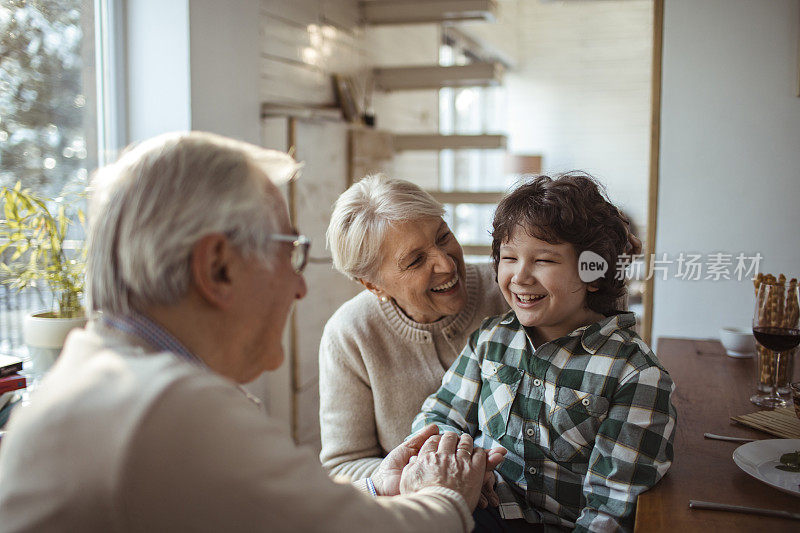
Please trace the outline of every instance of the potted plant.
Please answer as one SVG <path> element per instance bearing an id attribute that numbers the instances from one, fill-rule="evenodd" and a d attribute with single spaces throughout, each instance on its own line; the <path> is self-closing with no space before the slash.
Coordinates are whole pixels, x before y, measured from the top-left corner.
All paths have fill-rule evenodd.
<path id="1" fill-rule="evenodd" d="M 76 327 L 83 327 L 87 319 L 82 303 L 86 257 L 86 250 L 82 241 L 68 241 L 67 236 L 72 223 L 70 216 L 77 217 L 82 226 L 85 220 L 83 210 L 63 198 L 51 199 L 39 196 L 27 189 L 18 182 L 14 188 L 3 187 L 0 191 L 3 207 L 3 219 L 0 223 L 0 281 L 20 291 L 30 286 L 40 289 L 46 286 L 54 301 L 51 309 L 30 314 L 25 319 L 23 326 L 23 337 L 30 350 L 34 374 L 42 374 L 51 366 L 60 352 L 68 332 Z M 71 250 L 69 243 L 77 244 Z"/>

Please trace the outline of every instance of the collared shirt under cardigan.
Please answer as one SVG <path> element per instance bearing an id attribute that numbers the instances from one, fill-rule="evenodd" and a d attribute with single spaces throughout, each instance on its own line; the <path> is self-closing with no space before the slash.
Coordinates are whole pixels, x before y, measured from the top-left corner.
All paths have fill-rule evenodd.
<path id="1" fill-rule="evenodd" d="M 445 377 L 441 388 L 426 401 L 411 430 L 436 422 L 440 429 L 473 434 L 477 446 L 489 448 L 502 444 L 509 452 L 497 470 L 501 477 L 497 490 L 501 500 L 501 514 L 506 518 L 524 518 L 531 522 L 573 527 L 578 531 L 631 530 L 637 495 L 658 482 L 672 463 L 676 412 L 669 398 L 675 385 L 654 354 L 632 329 L 636 321 L 632 313 L 615 314 L 536 348 L 513 312 L 489 319 L 472 335 L 468 345 Z"/>
<path id="2" fill-rule="evenodd" d="M 320 346 L 320 414 L 322 449 L 320 456 L 323 465 L 331 474 L 357 479 L 371 474 L 388 451 L 399 445 L 410 432 L 412 421 L 426 397 L 439 388 L 443 376 L 465 345 L 470 334 L 489 316 L 504 312 L 508 308 L 495 282 L 492 266 L 488 263 L 466 266 L 467 303 L 462 311 L 431 324 L 423 324 L 412 321 L 392 301 L 382 302 L 373 294 L 365 291 L 343 304 L 326 324 Z"/>

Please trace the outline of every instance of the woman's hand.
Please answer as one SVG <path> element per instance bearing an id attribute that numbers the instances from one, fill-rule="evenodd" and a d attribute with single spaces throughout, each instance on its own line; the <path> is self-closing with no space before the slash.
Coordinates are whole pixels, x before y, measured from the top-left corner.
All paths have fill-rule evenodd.
<path id="1" fill-rule="evenodd" d="M 400 483 L 404 467 L 410 463 L 415 461 L 423 445 L 430 439 L 435 443 L 439 442 L 438 427 L 434 424 L 430 424 L 391 451 L 382 462 L 371 478 L 378 494 L 384 496 L 392 496 L 400 494 Z M 495 479 L 493 471 L 504 459 L 507 451 L 501 447 L 496 447 L 486 452 L 487 456 L 486 471 L 482 485 L 483 489 L 481 497 L 482 508 L 488 504 L 499 505 L 499 500 L 494 492 Z M 467 434 L 463 434 L 459 440 L 459 449 L 469 449 L 474 453 L 472 438 Z"/>
<path id="2" fill-rule="evenodd" d="M 459 437 L 455 432 L 445 432 L 442 436 L 434 435 L 424 443 L 417 457 L 404 468 L 400 484 L 400 494 L 413 493 L 426 487 L 437 486 L 452 489 L 463 496 L 470 510 L 474 510 L 479 500 L 487 465 L 487 451 L 481 448 L 473 448 L 472 439 L 467 433 Z"/>
<path id="3" fill-rule="evenodd" d="M 478 507 L 483 509 L 490 505 L 494 507 L 499 506 L 500 502 L 499 498 L 495 492 L 496 480 L 494 472 L 495 468 L 504 460 L 507 450 L 502 447 L 497 447 L 487 450 L 487 464 L 480 497 L 478 503 Z M 471 439 L 465 434 L 460 437 L 467 440 L 471 445 Z M 416 460 L 416 455 L 410 461 Z"/>
<path id="4" fill-rule="evenodd" d="M 371 478 L 378 494 L 384 496 L 392 496 L 400 494 L 400 480 L 404 468 L 414 456 L 418 454 L 423 444 L 431 437 L 438 434 L 439 430 L 435 424 L 430 424 L 391 451 L 383 460 Z"/>

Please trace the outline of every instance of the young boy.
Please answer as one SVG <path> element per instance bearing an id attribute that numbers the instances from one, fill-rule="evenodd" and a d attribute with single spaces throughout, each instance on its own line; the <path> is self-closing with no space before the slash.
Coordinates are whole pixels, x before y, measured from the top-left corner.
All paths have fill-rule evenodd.
<path id="1" fill-rule="evenodd" d="M 581 531 L 632 530 L 636 497 L 657 483 L 671 465 L 676 412 L 669 399 L 674 384 L 652 351 L 633 330 L 635 320 L 633 313 L 613 311 L 616 302 L 625 294 L 624 279 L 615 272 L 619 257 L 629 249 L 626 218 L 606 198 L 594 180 L 585 174 L 572 173 L 553 179 L 543 175 L 517 188 L 501 201 L 494 215 L 492 253 L 498 285 L 511 309 L 507 314 L 486 319 L 444 377 L 440 389 L 425 401 L 413 424 L 413 432 L 433 422 L 443 431 L 467 432 L 474 437 L 474 445 L 488 449 L 500 445 L 508 450 L 505 461 L 497 468 L 500 509 L 492 511 L 498 531 L 525 530 L 527 522 L 544 524 L 544 531 L 566 527 Z M 585 283 L 579 273 L 579 255 L 586 250 L 603 257 L 609 269 L 599 279 Z"/>

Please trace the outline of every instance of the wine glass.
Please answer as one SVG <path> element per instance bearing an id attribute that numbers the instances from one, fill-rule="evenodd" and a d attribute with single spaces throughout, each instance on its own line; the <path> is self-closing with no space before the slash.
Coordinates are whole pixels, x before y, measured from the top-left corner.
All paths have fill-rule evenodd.
<path id="1" fill-rule="evenodd" d="M 757 359 L 757 382 L 761 385 L 758 392 L 750 398 L 753 403 L 765 407 L 774 408 L 788 405 L 788 401 L 780 396 L 778 391 L 780 387 L 787 387 L 791 379 L 790 371 L 792 367 L 790 359 L 793 355 L 793 351 L 800 343 L 800 304 L 797 283 L 794 279 L 787 283 L 782 276 L 778 281 L 765 281 L 760 284 L 757 292 L 753 320 L 753 333 L 756 340 L 765 350 L 760 350 Z M 761 387 L 765 385 L 770 388 L 766 395 Z"/>

